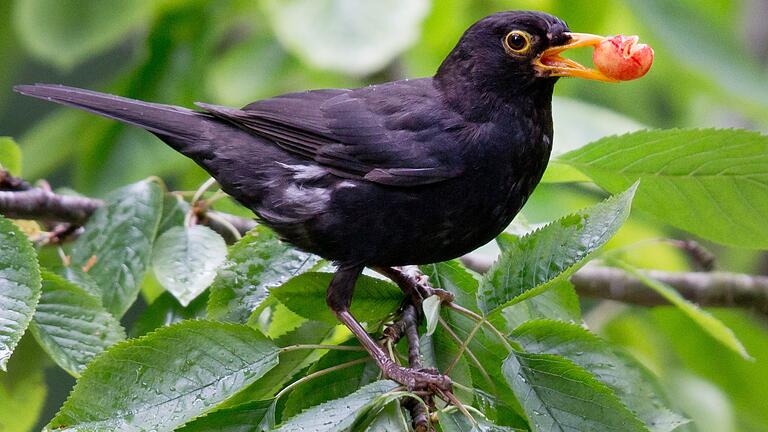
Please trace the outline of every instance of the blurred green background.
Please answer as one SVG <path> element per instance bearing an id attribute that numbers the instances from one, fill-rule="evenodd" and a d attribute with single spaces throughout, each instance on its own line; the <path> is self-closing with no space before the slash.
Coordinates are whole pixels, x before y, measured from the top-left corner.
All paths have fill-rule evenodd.
<path id="1" fill-rule="evenodd" d="M 16 137 L 24 151 L 24 177 L 29 180 L 46 179 L 55 187 L 66 187 L 97 197 L 114 188 L 151 175 L 161 176 L 175 190 L 195 190 L 207 177 L 203 171 L 147 133 L 83 113 L 13 94 L 12 84 L 40 82 L 63 83 L 148 100 L 191 107 L 194 100 L 235 106 L 287 92 L 326 87 L 354 87 L 376 82 L 431 75 L 468 26 L 481 17 L 500 10 L 536 8 L 565 18 L 573 31 L 606 34 L 637 34 L 656 49 L 656 62 L 650 74 L 642 80 L 616 85 L 565 79 L 557 86 L 555 106 L 556 152 L 564 152 L 602 136 L 641 128 L 734 127 L 768 131 L 768 0 L 635 0 L 613 1 L 537 0 L 515 1 L 465 0 L 19 0 L 0 3 L 0 136 Z M 768 329 L 765 312 L 713 311 L 736 332 L 756 361 L 749 364 L 715 342 L 672 308 L 640 309 L 607 302 L 586 302 L 589 326 L 604 336 L 625 346 L 661 376 L 667 390 L 697 423 L 687 430 L 714 431 L 768 431 Z M 602 191 L 579 184 L 550 183 L 540 186 L 523 213 L 533 223 L 550 220 L 600 199 Z M 674 270 L 693 268 L 683 255 L 670 247 L 653 243 L 633 251 L 627 259 L 644 267 Z M 720 270 L 766 274 L 768 262 L 762 253 L 708 245 L 717 255 Z M 610 246 L 617 247 L 647 239 L 684 236 L 641 214 L 636 213 Z M 72 379 L 52 369 L 47 378 L 50 388 L 42 420 L 47 421 L 68 392 Z M 576 58 L 589 63 L 589 51 Z"/>

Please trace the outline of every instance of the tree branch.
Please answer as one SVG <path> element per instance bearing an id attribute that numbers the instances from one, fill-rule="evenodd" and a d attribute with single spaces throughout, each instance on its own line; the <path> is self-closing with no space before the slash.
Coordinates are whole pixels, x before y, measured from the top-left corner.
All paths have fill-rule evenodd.
<path id="1" fill-rule="evenodd" d="M 12 191 L 6 190 L 0 190 L 0 214 L 10 218 L 29 219 L 50 222 L 64 222 L 82 226 L 95 210 L 104 204 L 102 200 L 80 196 L 60 195 L 41 188 L 30 187 L 27 183 L 14 177 L 6 176 L 4 171 L 0 171 L 0 184 L 10 189 L 10 184 L 22 186 Z M 201 222 L 228 238 L 232 237 L 230 229 L 224 224 L 228 223 L 243 234 L 254 228 L 257 224 L 254 220 L 239 217 L 229 214 L 212 211 L 206 211 L 202 214 L 198 215 Z M 5 183 L 8 178 L 18 180 L 22 182 Z M 207 213 L 215 217 L 207 218 Z"/>
<path id="2" fill-rule="evenodd" d="M 686 299 L 705 307 L 735 307 L 759 311 L 768 315 L 768 277 L 720 272 L 682 272 L 644 271 L 648 276 L 674 288 Z M 570 279 L 579 295 L 588 297 L 613 300 L 643 306 L 669 305 L 664 298 L 638 280 L 619 269 L 594 265 L 587 265 L 578 271 Z M 460 259 L 469 268 L 481 273 L 487 272 L 493 261 L 487 258 L 471 254 Z"/>
<path id="3" fill-rule="evenodd" d="M 101 200 L 77 196 L 59 195 L 40 188 L 32 188 L 27 190 L 17 191 L 0 191 L 0 213 L 10 218 L 65 222 L 77 224 L 83 224 L 97 208 L 104 204 Z"/>

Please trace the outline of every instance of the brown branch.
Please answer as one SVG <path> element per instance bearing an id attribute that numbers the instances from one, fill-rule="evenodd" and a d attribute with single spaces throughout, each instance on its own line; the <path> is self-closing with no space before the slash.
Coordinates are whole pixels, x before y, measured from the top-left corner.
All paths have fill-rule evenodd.
<path id="1" fill-rule="evenodd" d="M 78 225 L 84 224 L 94 211 L 104 204 L 102 200 L 79 196 L 62 195 L 54 193 L 42 188 L 30 187 L 14 191 L 0 190 L 0 214 L 10 218 L 21 219 L 29 219 L 50 222 L 63 222 Z M 257 223 L 253 220 L 239 217 L 229 214 L 212 211 L 206 212 L 216 217 L 209 218 L 201 217 L 201 222 L 207 225 L 227 238 L 231 238 L 230 229 L 224 224 L 229 223 L 239 232 L 243 234 L 254 228 Z M 3 176 L 5 172 L 0 170 L 0 180 L 8 178 Z M 221 219 L 226 223 L 220 223 Z"/>
<path id="2" fill-rule="evenodd" d="M 701 306 L 710 307 L 736 307 L 768 313 L 768 277 L 720 272 L 682 272 L 644 271 L 648 276 L 674 288 L 685 298 Z M 619 269 L 594 265 L 588 265 L 578 271 L 571 277 L 571 281 L 580 295 L 594 298 L 607 299 L 643 306 L 669 305 L 665 299 L 638 280 Z M 470 254 L 460 259 L 468 268 L 484 274 L 490 267 L 493 261 L 484 257 Z"/>
<path id="3" fill-rule="evenodd" d="M 103 205 L 102 201 L 85 197 L 64 195 L 59 195 L 40 188 L 33 188 L 28 190 L 16 191 L 0 191 L 0 213 L 10 218 L 65 222 L 77 224 L 83 224 L 97 208 Z"/>

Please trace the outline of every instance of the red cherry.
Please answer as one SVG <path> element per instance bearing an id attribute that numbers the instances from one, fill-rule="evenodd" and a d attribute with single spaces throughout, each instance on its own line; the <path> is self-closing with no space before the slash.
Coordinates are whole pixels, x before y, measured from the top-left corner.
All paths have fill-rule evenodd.
<path id="1" fill-rule="evenodd" d="M 622 81 L 633 80 L 644 76 L 649 70 L 653 62 L 654 52 L 652 48 L 645 44 L 638 44 L 639 39 L 638 36 L 628 36 L 618 35 L 601 42 L 595 49 L 593 53 L 593 61 L 598 70 L 608 77 Z"/>

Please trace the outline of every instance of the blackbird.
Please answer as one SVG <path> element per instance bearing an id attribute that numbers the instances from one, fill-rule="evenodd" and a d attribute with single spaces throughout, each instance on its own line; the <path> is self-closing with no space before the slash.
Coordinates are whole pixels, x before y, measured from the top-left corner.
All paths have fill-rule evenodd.
<path id="1" fill-rule="evenodd" d="M 559 55 L 568 48 L 597 45 L 604 37 L 571 32 L 560 18 L 538 12 L 509 10 L 483 18 L 466 31 L 432 78 L 395 81 L 356 89 L 324 89 L 288 94 L 252 103 L 240 109 L 197 103 L 201 111 L 129 99 L 65 86 L 40 84 L 14 87 L 18 93 L 72 106 L 146 129 L 179 152 L 194 160 L 217 180 L 222 189 L 250 209 L 286 241 L 339 265 L 327 292 L 327 302 L 340 321 L 353 332 L 388 377 L 412 388 L 450 388 L 450 379 L 433 371 L 404 368 L 394 363 L 349 312 L 355 281 L 367 265 L 392 278 L 405 290 L 415 286 L 395 266 L 432 263 L 456 258 L 492 240 L 512 221 L 542 177 L 552 149 L 551 97 L 558 77 L 571 76 L 604 81 L 616 81 Z"/>

